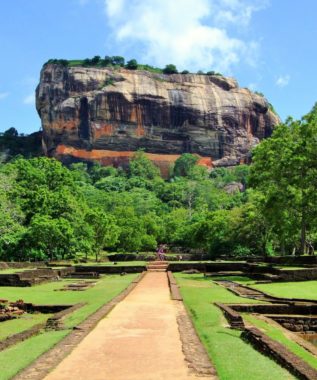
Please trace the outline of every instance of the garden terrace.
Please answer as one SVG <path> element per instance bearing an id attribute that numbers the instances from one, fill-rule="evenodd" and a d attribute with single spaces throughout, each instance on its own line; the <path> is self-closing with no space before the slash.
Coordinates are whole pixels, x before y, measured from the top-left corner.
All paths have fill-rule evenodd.
<path id="1" fill-rule="evenodd" d="M 240 379 L 263 379 L 265 370 L 258 371 L 261 366 L 260 359 L 253 360 L 252 373 L 248 373 L 248 364 L 253 354 L 244 352 L 249 350 L 245 344 L 249 341 L 256 349 L 274 359 L 282 366 L 288 369 L 296 378 L 307 379 L 317 379 L 317 349 L 303 338 L 303 332 L 307 332 L 306 336 L 314 340 L 317 312 L 317 303 L 312 300 L 305 300 L 305 288 L 310 288 L 309 282 L 302 282 L 296 295 L 297 301 L 283 297 L 283 291 L 278 291 L 279 297 L 274 297 L 280 285 L 285 285 L 285 283 L 278 283 L 255 285 L 253 280 L 241 277 L 240 282 L 247 282 L 252 284 L 251 286 L 261 287 L 261 292 L 248 286 L 242 286 L 242 292 L 234 291 L 227 285 L 231 283 L 226 277 L 222 278 L 223 282 L 213 282 L 207 277 L 177 273 L 176 278 L 186 305 L 192 317 L 197 330 L 214 362 L 220 378 L 232 379 L 236 380 L 240 378 L 235 370 L 243 373 Z M 230 334 L 223 325 L 220 311 L 224 314 L 232 329 Z M 277 288 L 273 296 L 267 294 L 262 291 L 266 287 Z M 230 368 L 226 366 L 222 356 L 227 357 L 230 355 Z M 271 375 L 270 378 L 290 378 L 285 375 Z M 246 339 L 238 341 L 232 337 L 238 337 Z M 273 299 L 274 303 L 267 303 Z M 304 291 L 300 291 L 302 287 Z"/>
<path id="2" fill-rule="evenodd" d="M 74 267 L 69 267 L 54 269 L 47 267 L 43 267 L 45 268 L 31 269 L 18 270 L 12 269 L 0 271 L 0 286 L 17 286 L 22 287 L 27 286 L 31 286 L 50 281 L 56 281 L 59 277 L 63 277 L 75 271 Z"/>
<path id="3" fill-rule="evenodd" d="M 1 298 L 6 299 L 23 299 L 25 308 L 28 312 L 29 318 L 19 318 L 1 323 L 0 342 L 4 342 L 5 339 L 18 333 L 28 334 L 26 330 L 30 330 L 33 326 L 37 332 L 31 336 L 25 336 L 23 341 L 16 342 L 8 348 L 3 349 L 0 353 L 1 380 L 9 380 L 19 371 L 27 366 L 39 356 L 72 332 L 74 327 L 77 326 L 90 316 L 94 315 L 98 309 L 109 302 L 127 288 L 136 278 L 136 274 L 128 274 L 124 276 L 112 275 L 105 276 L 97 280 L 96 284 L 83 292 L 65 291 L 62 292 L 56 291 L 72 283 L 73 280 L 62 279 L 57 282 L 49 282 L 30 287 L 0 287 Z M 56 317 L 60 316 L 67 310 L 71 311 L 65 314 L 61 319 Z M 84 304 L 77 308 L 73 305 Z M 38 327 L 34 327 L 34 326 L 41 324 L 38 332 Z"/>

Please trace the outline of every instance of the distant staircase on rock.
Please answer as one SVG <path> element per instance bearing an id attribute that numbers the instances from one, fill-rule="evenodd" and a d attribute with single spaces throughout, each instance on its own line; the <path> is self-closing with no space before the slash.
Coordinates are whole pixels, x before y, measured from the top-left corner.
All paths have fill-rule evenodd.
<path id="1" fill-rule="evenodd" d="M 156 272 L 166 272 L 169 264 L 165 261 L 152 261 L 147 264 L 147 271 Z"/>

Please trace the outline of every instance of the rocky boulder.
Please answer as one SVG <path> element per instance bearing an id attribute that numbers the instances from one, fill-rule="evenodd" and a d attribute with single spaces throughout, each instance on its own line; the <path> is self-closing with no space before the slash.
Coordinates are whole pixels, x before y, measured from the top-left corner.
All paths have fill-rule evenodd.
<path id="1" fill-rule="evenodd" d="M 43 132 L 43 147 L 46 154 L 67 162 L 82 160 L 89 161 L 96 160 L 105 165 L 125 165 L 136 150 L 143 148 L 151 160 L 159 166 L 164 174 L 168 172 L 168 167 L 183 153 L 193 153 L 199 156 L 199 163 L 208 167 L 235 165 L 249 160 L 250 150 L 262 139 L 271 135 L 273 126 L 279 123 L 279 117 L 272 112 L 266 99 L 245 88 L 240 88 L 234 79 L 215 75 L 181 74 L 166 75 L 147 71 L 105 68 L 67 67 L 56 64 L 45 64 L 41 72 L 40 82 L 36 91 L 36 106 L 42 122 Z"/>

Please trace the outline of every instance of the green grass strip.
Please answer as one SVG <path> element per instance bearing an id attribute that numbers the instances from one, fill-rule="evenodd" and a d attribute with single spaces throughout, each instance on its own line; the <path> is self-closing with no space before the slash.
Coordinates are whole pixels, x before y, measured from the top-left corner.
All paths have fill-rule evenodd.
<path id="1" fill-rule="evenodd" d="M 72 327 L 83 321 L 98 309 L 116 296 L 122 291 L 136 278 L 138 274 L 129 274 L 124 276 L 116 275 L 109 275 L 102 277 L 94 287 L 84 291 L 55 291 L 55 289 L 60 289 L 67 283 L 80 281 L 75 279 L 48 283 L 32 287 L 23 288 L 17 287 L 0 287 L 0 297 L 13 301 L 18 299 L 22 299 L 26 302 L 30 302 L 38 304 L 74 304 L 82 302 L 88 303 L 65 318 L 64 322 L 67 329 L 60 331 L 47 332 L 43 331 L 40 335 L 27 339 L 27 340 L 0 352 L 0 380 L 6 380 L 11 379 L 16 373 L 30 364 L 38 357 L 52 347 L 65 336 L 72 331 Z M 15 328 L 22 330 L 26 329 L 27 323 L 23 324 L 26 320 L 20 319 L 20 327 L 14 326 L 8 327 L 10 323 L 17 321 L 14 320 L 5 322 L 10 332 L 15 331 Z"/>
<path id="2" fill-rule="evenodd" d="M 12 378 L 17 372 L 27 366 L 43 353 L 45 352 L 61 340 L 65 336 L 69 333 L 69 330 L 59 331 L 47 332 L 33 337 L 16 345 L 11 347 L 0 353 L 0 366 L 1 370 L 0 375 L 1 380 L 8 380 Z"/>
<path id="3" fill-rule="evenodd" d="M 215 366 L 220 380 L 253 380 L 274 379 L 284 380 L 289 379 L 295 379 L 292 375 L 273 361 L 258 352 L 240 338 L 241 332 L 237 330 L 233 330 L 225 327 L 226 323 L 222 313 L 212 302 L 216 302 L 253 303 L 254 301 L 238 297 L 225 289 L 213 283 L 208 279 L 204 279 L 202 275 L 189 275 L 178 273 L 175 276 L 181 288 L 181 292 L 184 298 L 185 305 L 189 311 L 194 323 L 195 327 Z"/>
<path id="4" fill-rule="evenodd" d="M 24 331 L 28 329 L 37 324 L 45 322 L 52 314 L 46 314 L 34 313 L 32 314 L 25 314 L 18 318 L 13 320 L 9 320 L 1 323 L 0 328 L 1 326 L 0 333 L 0 341 L 10 336 Z"/>
<path id="5" fill-rule="evenodd" d="M 282 344 L 289 349 L 289 350 L 302 359 L 314 368 L 317 369 L 317 358 L 312 354 L 308 351 L 295 342 L 285 336 L 281 330 L 263 320 L 261 320 L 252 315 L 244 314 L 243 318 L 263 331 L 271 338 L 277 341 Z"/>
<path id="6" fill-rule="evenodd" d="M 257 284 L 251 286 L 269 294 L 279 297 L 290 298 L 301 298 L 306 299 L 317 300 L 317 281 L 302 281 L 298 282 L 287 282 L 264 284 Z"/>

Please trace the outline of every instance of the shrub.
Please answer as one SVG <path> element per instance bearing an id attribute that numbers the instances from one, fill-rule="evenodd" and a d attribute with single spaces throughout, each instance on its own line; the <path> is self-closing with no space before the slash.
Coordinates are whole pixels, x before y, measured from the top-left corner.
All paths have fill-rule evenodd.
<path id="1" fill-rule="evenodd" d="M 136 70 L 138 68 L 138 64 L 136 60 L 134 59 L 132 59 L 128 61 L 126 65 L 126 68 L 130 70 Z"/>
<path id="2" fill-rule="evenodd" d="M 124 66 L 125 62 L 125 61 L 124 57 L 120 56 L 113 56 L 111 57 L 112 59 L 112 64 L 114 65 L 118 65 L 122 67 Z"/>
<path id="3" fill-rule="evenodd" d="M 166 74 L 173 74 L 178 73 L 178 71 L 175 65 L 171 64 L 168 64 L 168 66 L 167 64 L 163 70 L 163 73 Z"/>
<path id="4" fill-rule="evenodd" d="M 101 58 L 100 56 L 94 56 L 91 60 L 91 64 L 94 65 L 96 65 L 100 62 Z"/>
<path id="5" fill-rule="evenodd" d="M 108 56 L 105 56 L 103 61 L 103 65 L 105 66 L 109 66 L 112 65 L 112 57 Z"/>

